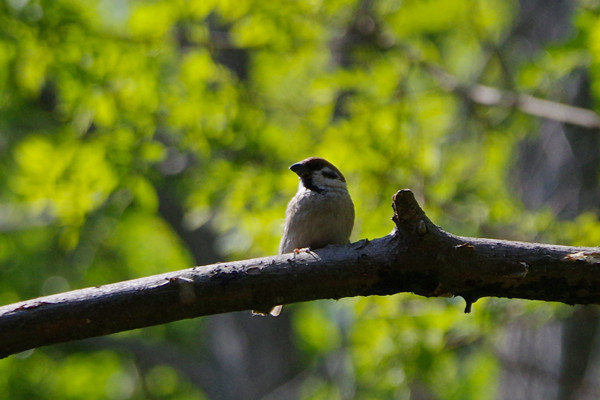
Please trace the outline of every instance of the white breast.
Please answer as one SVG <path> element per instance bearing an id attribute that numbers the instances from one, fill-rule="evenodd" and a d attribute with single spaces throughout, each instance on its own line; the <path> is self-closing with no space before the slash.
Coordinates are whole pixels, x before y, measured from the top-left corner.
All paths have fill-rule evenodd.
<path id="1" fill-rule="evenodd" d="M 333 188 L 322 193 L 318 193 L 302 187 L 290 202 L 287 207 L 284 231 L 279 250 L 280 254 L 290 252 L 297 248 L 320 248 L 330 244 L 343 244 L 348 243 L 354 222 L 354 207 L 350 196 L 345 188 Z"/>

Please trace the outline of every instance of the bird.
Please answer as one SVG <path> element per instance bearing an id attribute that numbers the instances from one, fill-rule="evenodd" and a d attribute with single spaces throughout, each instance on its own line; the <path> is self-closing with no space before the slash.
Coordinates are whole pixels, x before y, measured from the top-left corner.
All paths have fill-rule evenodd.
<path id="1" fill-rule="evenodd" d="M 286 209 L 283 233 L 279 246 L 279 254 L 293 252 L 308 251 L 324 247 L 331 244 L 347 244 L 353 229 L 355 214 L 354 205 L 347 188 L 345 177 L 338 168 L 328 161 L 319 157 L 309 157 L 290 166 L 289 169 L 298 175 L 299 179 L 298 189 L 295 195 L 289 202 Z M 283 306 L 279 305 L 267 311 L 253 310 L 253 314 L 278 316 Z"/>

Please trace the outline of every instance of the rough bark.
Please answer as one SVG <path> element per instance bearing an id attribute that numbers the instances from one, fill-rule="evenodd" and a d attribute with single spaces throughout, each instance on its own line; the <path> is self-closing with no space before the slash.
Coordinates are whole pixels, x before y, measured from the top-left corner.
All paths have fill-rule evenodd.
<path id="1" fill-rule="evenodd" d="M 395 229 L 389 236 L 372 240 L 364 240 L 345 246 L 331 246 L 316 250 L 255 259 L 209 265 L 96 287 L 77 290 L 0 307 L 0 357 L 45 345 L 97 336 L 200 316 L 241 310 L 262 309 L 274 304 L 283 304 L 320 299 L 336 299 L 353 296 L 384 295 L 406 292 L 427 296 L 463 296 L 467 303 L 466 312 L 470 311 L 471 304 L 479 298 L 488 296 L 564 302 L 568 304 L 600 303 L 600 249 L 538 244 L 455 236 L 440 229 L 427 218 L 408 189 L 397 192 L 393 200 Z"/>

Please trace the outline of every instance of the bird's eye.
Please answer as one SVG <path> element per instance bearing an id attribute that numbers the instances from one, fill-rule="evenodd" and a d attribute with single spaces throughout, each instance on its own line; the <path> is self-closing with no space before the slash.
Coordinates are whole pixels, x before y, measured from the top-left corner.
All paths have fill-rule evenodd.
<path id="1" fill-rule="evenodd" d="M 337 179 L 338 177 L 336 173 L 328 169 L 324 169 L 326 170 L 322 170 L 322 175 L 327 178 L 332 179 Z"/>

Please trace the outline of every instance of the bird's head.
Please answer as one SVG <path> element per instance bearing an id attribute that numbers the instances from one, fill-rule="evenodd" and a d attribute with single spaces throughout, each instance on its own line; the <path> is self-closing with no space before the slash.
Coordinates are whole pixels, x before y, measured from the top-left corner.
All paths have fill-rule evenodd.
<path id="1" fill-rule="evenodd" d="M 334 189 L 346 189 L 346 181 L 343 175 L 333 164 L 322 158 L 314 157 L 310 157 L 288 167 L 299 176 L 302 184 L 305 188 L 320 193 Z"/>

